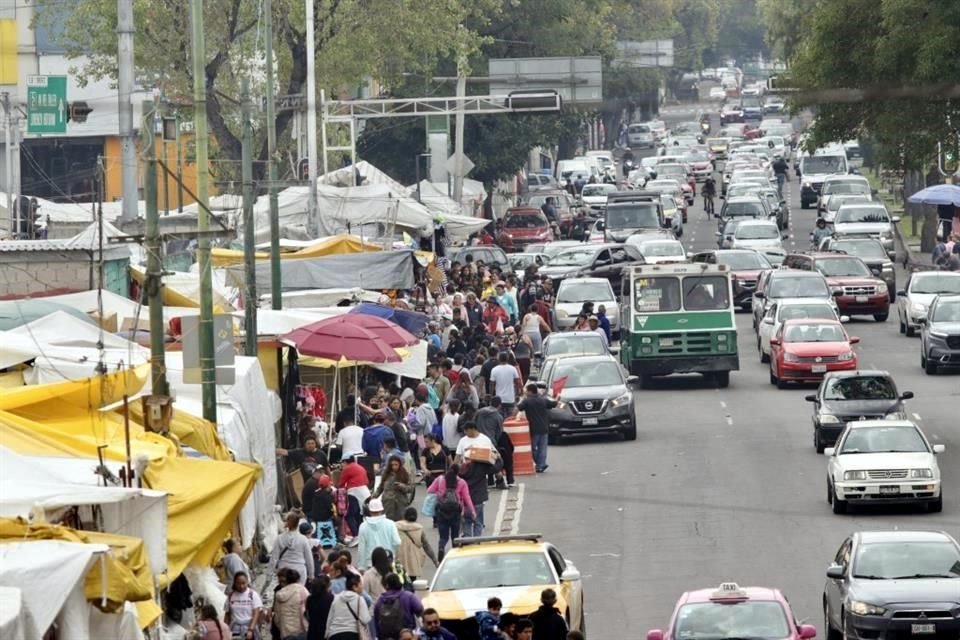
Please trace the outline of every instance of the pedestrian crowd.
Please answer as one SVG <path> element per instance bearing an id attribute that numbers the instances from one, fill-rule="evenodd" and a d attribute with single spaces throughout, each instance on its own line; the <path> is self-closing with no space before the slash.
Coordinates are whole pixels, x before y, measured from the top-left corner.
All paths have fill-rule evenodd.
<path id="1" fill-rule="evenodd" d="M 947 271 L 960 271 L 960 233 L 952 233 L 948 236 L 946 241 L 941 241 L 936 244 L 931 257 L 933 265 Z"/>

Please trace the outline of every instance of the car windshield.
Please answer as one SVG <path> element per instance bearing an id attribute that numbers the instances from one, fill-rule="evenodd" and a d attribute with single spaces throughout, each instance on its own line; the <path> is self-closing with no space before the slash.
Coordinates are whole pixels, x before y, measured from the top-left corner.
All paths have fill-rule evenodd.
<path id="1" fill-rule="evenodd" d="M 759 216 L 763 214 L 763 206 L 758 202 L 742 202 L 738 203 L 730 203 L 726 205 L 723 211 L 724 217 L 739 216 Z"/>
<path id="2" fill-rule="evenodd" d="M 843 240 L 835 242 L 831 245 L 831 249 L 845 252 L 860 258 L 869 260 L 878 259 L 888 260 L 888 255 L 886 251 L 880 243 L 874 240 Z"/>
<path id="3" fill-rule="evenodd" d="M 758 107 L 762 105 L 760 98 L 756 96 L 744 96 L 741 103 L 743 107 Z"/>
<path id="4" fill-rule="evenodd" d="M 506 553 L 498 550 L 487 554 L 448 556 L 444 561 L 435 578 L 431 591 L 455 591 L 473 589 L 492 589 L 516 586 L 555 584 L 556 579 L 544 554 L 539 552 L 517 553 Z"/>
<path id="5" fill-rule="evenodd" d="M 648 242 L 642 244 L 638 247 L 641 254 L 645 256 L 659 257 L 676 256 L 684 256 L 683 245 L 679 242 Z"/>
<path id="6" fill-rule="evenodd" d="M 828 210 L 837 211 L 843 204 L 865 203 L 870 202 L 870 197 L 863 195 L 842 195 L 836 196 L 830 198 L 827 205 Z"/>
<path id="7" fill-rule="evenodd" d="M 539 254 L 513 254 L 509 256 L 511 267 L 515 269 L 523 269 L 527 266 L 533 264 L 543 264 L 549 261 L 545 257 Z"/>
<path id="8" fill-rule="evenodd" d="M 931 294 L 960 293 L 960 276 L 943 274 L 924 274 L 915 276 L 910 289 L 910 293 Z"/>
<path id="9" fill-rule="evenodd" d="M 864 427 L 850 429 L 843 442 L 839 454 L 881 453 L 906 453 L 929 452 L 927 445 L 917 428 L 913 426 L 886 426 L 882 427 Z"/>
<path id="10" fill-rule="evenodd" d="M 606 228 L 610 230 L 654 228 L 659 228 L 658 205 L 653 202 L 642 202 L 638 203 L 608 205 L 606 212 Z"/>
<path id="11" fill-rule="evenodd" d="M 560 241 L 558 242 L 553 242 L 543 245 L 542 252 L 552 259 L 559 254 L 572 248 L 573 247 L 581 247 L 582 243 L 575 241 Z"/>
<path id="12" fill-rule="evenodd" d="M 828 304 L 788 304 L 780 307 L 779 317 L 781 321 L 793 319 L 837 319 L 837 315 L 832 306 Z"/>
<path id="13" fill-rule="evenodd" d="M 521 215 L 508 215 L 504 221 L 504 228 L 516 228 L 529 229 L 542 227 L 548 225 L 546 217 L 541 214 L 525 214 Z"/>
<path id="14" fill-rule="evenodd" d="M 574 303 L 604 301 L 615 300 L 610 283 L 604 280 L 595 282 L 579 282 L 563 281 L 557 294 L 556 302 L 560 303 Z"/>
<path id="15" fill-rule="evenodd" d="M 689 311 L 708 311 L 728 309 L 729 305 L 728 291 L 729 287 L 727 278 L 722 276 L 694 276 L 683 279 L 683 290 L 684 308 Z"/>
<path id="16" fill-rule="evenodd" d="M 852 376 L 850 377 L 834 378 L 830 380 L 824 392 L 824 399 L 829 400 L 894 400 L 898 397 L 892 380 L 884 376 Z"/>
<path id="17" fill-rule="evenodd" d="M 791 343 L 839 342 L 843 342 L 847 340 L 847 336 L 841 327 L 833 324 L 826 324 L 816 323 L 814 324 L 795 324 L 787 327 L 784 333 L 784 341 Z"/>
<path id="18" fill-rule="evenodd" d="M 799 297 L 813 297 L 830 298 L 830 291 L 826 281 L 819 277 L 782 277 L 773 279 L 770 285 L 770 297 L 776 298 Z"/>
<path id="19" fill-rule="evenodd" d="M 769 262 L 762 254 L 752 252 L 735 252 L 727 253 L 723 252 L 716 254 L 716 260 L 718 264 L 726 265 L 732 270 L 748 270 L 752 269 L 759 270 L 771 268 Z"/>
<path id="20" fill-rule="evenodd" d="M 698 151 L 692 151 L 685 156 L 685 161 L 690 163 L 709 162 L 710 158 L 706 152 Z"/>
<path id="21" fill-rule="evenodd" d="M 723 640 L 729 638 L 747 638 L 751 640 L 771 640 L 787 638 L 791 635 L 790 626 L 786 615 L 782 607 L 778 602 L 749 600 L 735 603 L 722 603 L 710 602 L 686 604 L 678 611 L 674 629 L 674 640 Z"/>
<path id="22" fill-rule="evenodd" d="M 599 196 L 603 196 L 609 193 L 617 190 L 615 185 L 605 184 L 589 184 L 584 186 L 581 195 L 584 197 Z"/>
<path id="23" fill-rule="evenodd" d="M 804 159 L 801 168 L 802 174 L 825 174 L 846 172 L 846 165 L 844 159 L 838 156 L 812 156 Z"/>
<path id="24" fill-rule="evenodd" d="M 628 133 L 635 134 L 641 134 L 650 133 L 650 128 L 645 125 L 631 125 L 628 129 Z"/>
<path id="25" fill-rule="evenodd" d="M 581 248 L 567 249 L 557 254 L 551 261 L 551 266 L 584 266 L 590 263 L 598 251 L 594 248 Z"/>
<path id="26" fill-rule="evenodd" d="M 750 225 L 740 225 L 735 232 L 736 239 L 777 239 L 781 236 L 776 225 L 758 225 L 752 224 Z"/>
<path id="27" fill-rule="evenodd" d="M 946 301 L 942 300 L 937 303 L 931 322 L 943 322 L 960 323 L 960 300 L 956 300 Z"/>
<path id="28" fill-rule="evenodd" d="M 870 186 L 858 181 L 856 182 L 831 182 L 826 185 L 824 189 L 824 193 L 831 194 L 870 195 Z"/>
<path id="29" fill-rule="evenodd" d="M 546 195 L 541 194 L 537 195 L 534 195 L 527 198 L 527 205 L 531 207 L 541 208 L 545 204 L 547 199 L 552 198 L 555 206 L 557 206 L 558 196 L 552 195 Z"/>
<path id="30" fill-rule="evenodd" d="M 600 386 L 605 387 L 620 385 L 624 383 L 619 363 L 612 360 L 606 360 L 586 363 L 582 362 L 570 361 L 565 362 L 561 360 L 552 374 L 552 379 L 556 380 L 566 377 L 565 388 Z"/>
<path id="31" fill-rule="evenodd" d="M 645 190 L 661 192 L 662 191 L 667 191 L 674 192 L 680 190 L 680 184 L 675 180 L 654 180 L 656 181 L 651 181 L 646 184 Z"/>
<path id="32" fill-rule="evenodd" d="M 723 138 L 711 138 L 707 140 L 708 147 L 713 148 L 722 148 L 726 147 L 729 141 Z"/>
<path id="33" fill-rule="evenodd" d="M 878 207 L 845 206 L 840 208 L 837 213 L 835 223 L 889 223 L 890 219 L 888 214 L 885 209 Z"/>
<path id="34" fill-rule="evenodd" d="M 827 277 L 836 277 L 853 276 L 870 277 L 871 273 L 868 267 L 864 264 L 862 260 L 856 257 L 839 257 L 819 260 L 815 263 L 818 271 Z"/>
<path id="35" fill-rule="evenodd" d="M 875 579 L 906 579 L 935 577 L 960 579 L 960 552 L 955 545 L 947 541 L 885 541 L 862 544 L 858 546 L 853 568 L 853 577 Z"/>
<path id="36" fill-rule="evenodd" d="M 683 165 L 675 164 L 658 164 L 657 169 L 658 175 L 670 176 L 671 175 L 682 176 L 685 178 L 687 172 Z"/>
<path id="37" fill-rule="evenodd" d="M 560 354 L 603 355 L 607 353 L 602 338 L 598 335 L 580 335 L 570 336 L 560 333 L 554 333 L 545 341 L 543 355 L 546 357 Z"/>

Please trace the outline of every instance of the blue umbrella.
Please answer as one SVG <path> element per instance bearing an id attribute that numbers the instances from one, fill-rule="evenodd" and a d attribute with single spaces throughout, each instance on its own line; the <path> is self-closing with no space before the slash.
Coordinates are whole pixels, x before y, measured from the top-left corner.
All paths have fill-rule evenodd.
<path id="1" fill-rule="evenodd" d="M 917 192 L 909 197 L 908 202 L 916 204 L 941 205 L 947 205 L 960 206 L 960 187 L 953 184 L 939 184 L 928 187 Z"/>
<path id="2" fill-rule="evenodd" d="M 389 320 L 393 322 L 415 335 L 419 335 L 423 330 L 429 320 L 429 316 L 421 313 L 394 308 L 374 303 L 362 303 L 350 311 L 350 313 L 359 313 L 378 317 Z"/>

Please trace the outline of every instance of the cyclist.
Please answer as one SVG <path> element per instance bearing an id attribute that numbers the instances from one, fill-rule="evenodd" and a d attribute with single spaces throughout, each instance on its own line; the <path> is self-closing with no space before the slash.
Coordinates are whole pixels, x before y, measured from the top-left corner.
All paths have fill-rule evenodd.
<path id="1" fill-rule="evenodd" d="M 773 164 L 773 169 L 777 180 L 778 192 L 781 198 L 783 198 L 783 188 L 787 178 L 787 174 L 789 170 L 789 165 L 783 157 L 778 157 Z"/>
<path id="2" fill-rule="evenodd" d="M 702 190 L 705 211 L 708 216 L 715 215 L 714 200 L 716 193 L 716 184 L 714 179 L 712 176 L 708 176 L 704 183 Z"/>

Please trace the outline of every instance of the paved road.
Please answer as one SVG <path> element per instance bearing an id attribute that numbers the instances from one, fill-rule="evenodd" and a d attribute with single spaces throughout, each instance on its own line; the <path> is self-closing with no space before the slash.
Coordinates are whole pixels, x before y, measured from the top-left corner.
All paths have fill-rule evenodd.
<path id="1" fill-rule="evenodd" d="M 642 638 L 647 629 L 666 625 L 677 597 L 685 590 L 734 581 L 743 584 L 778 586 L 786 591 L 798 616 L 822 628 L 820 602 L 825 568 L 845 535 L 857 529 L 894 528 L 944 529 L 960 536 L 960 423 L 955 414 L 960 397 L 960 375 L 926 376 L 919 367 L 919 340 L 899 336 L 894 313 L 886 323 L 855 320 L 847 327 L 863 340 L 858 349 L 863 365 L 892 371 L 900 387 L 918 395 L 907 405 L 934 442 L 948 445 L 940 461 L 946 490 L 944 513 L 933 515 L 911 507 L 862 510 L 846 516 L 833 516 L 825 500 L 825 459 L 813 451 L 809 404 L 803 400 L 811 388 L 779 390 L 768 384 L 766 365 L 759 364 L 749 314 L 738 314 L 741 367 L 726 390 L 706 389 L 698 377 L 674 377 L 636 395 L 641 434 L 636 442 L 599 438 L 550 448 L 548 473 L 525 480 L 518 530 L 542 533 L 575 562 L 584 575 L 590 636 L 594 638 Z M 791 183 L 792 239 L 786 241 L 788 248 L 806 249 L 816 213 L 799 209 L 798 183 Z M 697 250 L 715 246 L 716 222 L 706 219 L 698 203 L 686 228 L 686 243 Z M 510 507 L 516 506 L 516 493 L 511 491 Z"/>

